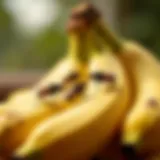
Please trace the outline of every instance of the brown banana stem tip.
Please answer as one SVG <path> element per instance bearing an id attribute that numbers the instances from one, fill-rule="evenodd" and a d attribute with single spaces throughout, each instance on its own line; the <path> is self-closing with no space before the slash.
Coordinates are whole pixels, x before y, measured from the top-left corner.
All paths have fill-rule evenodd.
<path id="1" fill-rule="evenodd" d="M 83 31 L 88 29 L 89 28 L 90 28 L 94 21 L 100 17 L 100 14 L 92 4 L 85 2 L 86 3 L 82 3 L 74 8 L 73 8 L 70 16 L 69 21 L 67 25 L 67 29 L 69 32 L 72 31 L 78 31 L 76 30 L 80 31 L 82 30 Z"/>
<path id="2" fill-rule="evenodd" d="M 82 3 L 76 7 L 72 9 L 71 15 L 70 18 L 69 29 L 79 29 L 80 32 L 80 26 L 82 30 L 83 29 L 87 29 L 90 28 L 94 26 L 94 30 L 98 33 L 99 37 L 100 37 L 115 51 L 119 51 L 120 47 L 121 49 L 121 44 L 119 38 L 116 37 L 109 28 L 106 27 L 103 21 L 100 13 L 92 4 L 85 2 L 86 3 Z"/>

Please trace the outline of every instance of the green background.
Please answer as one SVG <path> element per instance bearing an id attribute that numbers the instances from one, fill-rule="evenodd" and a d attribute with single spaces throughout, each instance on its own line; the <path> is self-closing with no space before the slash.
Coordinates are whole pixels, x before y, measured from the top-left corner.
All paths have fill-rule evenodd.
<path id="1" fill-rule="evenodd" d="M 26 37 L 19 33 L 15 31 L 13 17 L 2 4 L 3 4 L 3 0 L 0 0 L 0 67 L 2 70 L 6 70 L 10 71 L 14 70 L 28 70 L 33 69 L 37 70 L 41 69 L 45 69 L 49 67 L 54 63 L 63 55 L 64 55 L 67 47 L 67 37 L 65 31 L 65 23 L 67 19 L 70 8 L 78 1 L 74 0 L 70 0 L 66 1 L 62 0 L 57 1 L 61 7 L 60 13 L 56 18 L 53 24 L 48 27 L 42 32 L 36 36 Z M 120 16 L 118 30 L 123 35 L 130 39 L 132 38 L 140 42 L 147 47 L 155 52 L 157 56 L 160 56 L 160 1 L 158 0 L 127 0 L 129 5 L 125 12 L 126 18 L 125 20 L 122 15 L 118 15 Z M 124 0 L 122 4 L 120 0 L 119 7 L 122 11 L 125 4 Z"/>

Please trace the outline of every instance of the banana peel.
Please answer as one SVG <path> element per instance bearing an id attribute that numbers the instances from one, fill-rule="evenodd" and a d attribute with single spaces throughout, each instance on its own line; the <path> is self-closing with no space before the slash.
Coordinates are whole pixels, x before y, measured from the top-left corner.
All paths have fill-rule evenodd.
<path id="1" fill-rule="evenodd" d="M 3 148 L 12 152 L 15 148 L 21 144 L 36 125 L 41 121 L 57 112 L 61 111 L 61 109 L 65 110 L 69 106 L 70 106 L 72 102 L 74 103 L 78 101 L 81 95 L 81 91 L 74 92 L 81 83 L 85 83 L 88 77 L 86 76 L 87 74 L 86 62 L 88 58 L 88 40 L 89 36 L 88 34 L 88 30 L 83 31 L 75 30 L 71 28 L 69 32 L 69 43 L 68 52 L 66 58 L 58 63 L 55 67 L 40 83 L 31 89 L 27 90 L 28 91 L 23 90 L 15 93 L 9 97 L 8 101 L 6 106 L 7 110 L 4 115 L 2 115 L 3 120 L 0 124 L 0 134 L 2 138 L 1 142 Z M 79 75 L 74 78 L 72 78 L 74 74 Z M 47 88 L 47 94 L 45 93 Z M 58 90 L 56 89 L 58 85 Z"/>
<path id="2" fill-rule="evenodd" d="M 44 159 L 49 158 L 53 159 L 62 160 L 77 159 L 77 157 L 81 157 L 82 155 L 86 157 L 92 156 L 103 144 L 110 140 L 119 124 L 120 119 L 121 120 L 127 109 L 128 105 L 126 102 L 125 97 L 122 101 L 122 95 L 126 95 L 126 91 L 122 88 L 116 92 L 112 92 L 109 94 L 100 95 L 94 99 L 88 101 L 78 105 L 78 106 L 71 109 L 63 113 L 56 116 L 50 118 L 42 123 L 38 126 L 36 128 L 28 137 L 24 144 L 15 152 L 15 155 L 19 157 L 24 157 L 29 155 L 37 151 L 41 151 L 44 149 L 46 149 L 44 156 Z M 61 153 L 63 149 L 63 154 Z"/>
<path id="3" fill-rule="evenodd" d="M 11 95 L 9 99 L 3 105 L 2 112 L 3 112 L 0 117 L 0 136 L 1 146 L 3 149 L 8 155 L 12 153 L 16 147 L 17 147 L 25 140 L 29 133 L 39 122 L 43 120 L 49 116 L 54 114 L 56 111 L 56 107 L 53 109 L 52 107 L 38 102 L 33 95 L 33 94 L 32 90 L 26 90 L 24 91 L 18 91 Z M 57 111 L 61 109 L 57 107 Z"/>

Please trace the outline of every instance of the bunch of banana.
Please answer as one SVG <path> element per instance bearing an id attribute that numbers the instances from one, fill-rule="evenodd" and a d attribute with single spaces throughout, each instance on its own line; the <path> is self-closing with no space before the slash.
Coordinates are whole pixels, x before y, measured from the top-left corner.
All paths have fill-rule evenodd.
<path id="1" fill-rule="evenodd" d="M 65 112 L 59 114 L 49 118 L 38 125 L 36 127 L 26 140 L 23 145 L 19 147 L 15 154 L 16 156 L 20 157 L 24 157 L 39 151 L 43 152 L 42 155 L 43 159 L 70 160 L 78 160 L 86 159 L 90 157 L 95 153 L 102 147 L 104 143 L 109 143 L 112 137 L 116 131 L 127 110 L 130 105 L 131 99 L 131 90 L 127 74 L 123 66 L 116 56 L 114 56 L 108 48 L 102 43 L 97 39 L 97 35 L 93 33 L 91 27 L 91 36 L 90 40 L 92 49 L 90 53 L 91 54 L 88 69 L 89 73 L 89 77 L 84 95 L 84 97 L 79 104 Z M 84 24 L 78 24 L 83 25 L 86 23 L 85 17 L 82 15 L 88 14 L 88 10 L 93 9 L 86 6 L 87 5 L 82 5 L 73 12 L 71 17 L 78 19 L 85 19 Z M 89 21 L 88 23 L 93 24 Z"/>
<path id="2" fill-rule="evenodd" d="M 124 149 L 130 152 L 134 152 L 136 150 L 142 153 L 154 152 L 160 152 L 160 142 L 157 141 L 160 131 L 159 129 L 160 125 L 160 85 L 159 80 L 160 82 L 159 62 L 153 55 L 150 51 L 146 49 L 142 46 L 135 42 L 124 40 L 122 40 L 111 33 L 100 18 L 94 19 L 94 30 L 104 41 L 113 52 L 112 53 L 123 63 L 125 67 L 128 72 L 128 74 L 132 81 L 133 88 L 135 88 L 136 97 L 134 100 L 130 110 L 126 117 L 123 127 L 122 132 L 122 144 L 124 145 Z"/>
<path id="3" fill-rule="evenodd" d="M 48 74 L 47 78 L 43 80 L 43 83 L 41 83 L 35 87 L 29 89 L 17 91 L 10 96 L 3 106 L 2 111 L 3 112 L 0 118 L 0 139 L 3 150 L 9 154 L 18 146 L 23 142 L 36 125 L 46 118 L 69 107 L 73 104 L 78 102 L 83 92 L 87 78 L 87 69 L 85 66 L 87 65 L 88 49 L 88 37 L 89 33 L 87 29 L 79 28 L 75 29 L 70 27 L 70 30 L 68 31 L 69 37 L 69 47 L 68 56 L 61 62 Z"/>
<path id="4" fill-rule="evenodd" d="M 157 140 L 160 132 L 160 84 L 158 83 L 160 79 L 159 62 L 151 52 L 136 42 L 121 39 L 117 37 L 105 26 L 100 14 L 93 5 L 84 2 L 73 9 L 68 22 L 69 50 L 66 58 L 61 61 L 36 85 L 31 89 L 17 92 L 10 97 L 7 102 L 3 103 L 0 112 L 0 139 L 1 147 L 10 153 L 14 152 L 14 156 L 21 158 L 29 156 L 37 152 L 41 154 L 41 158 L 45 160 L 87 160 L 99 151 L 105 143 L 108 147 L 115 136 L 119 131 L 121 134 L 121 143 L 123 151 L 129 160 L 142 159 L 136 156 L 137 153 L 148 155 L 148 157 L 159 158 L 160 148 L 160 142 Z"/>

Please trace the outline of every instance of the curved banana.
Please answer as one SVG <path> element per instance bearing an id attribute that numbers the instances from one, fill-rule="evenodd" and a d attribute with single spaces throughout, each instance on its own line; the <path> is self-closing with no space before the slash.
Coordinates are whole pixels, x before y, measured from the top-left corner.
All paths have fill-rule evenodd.
<path id="1" fill-rule="evenodd" d="M 84 101 L 80 104 L 70 109 L 64 113 L 52 117 L 42 123 L 36 127 L 34 131 L 30 134 L 26 141 L 14 154 L 19 157 L 23 157 L 31 154 L 37 151 L 45 149 L 44 159 L 69 160 L 77 160 L 77 156 L 80 160 L 81 159 L 92 156 L 105 142 L 109 142 L 111 138 L 114 134 L 119 124 L 127 110 L 130 102 L 130 86 L 125 72 L 118 59 L 114 55 L 109 52 L 106 52 L 106 49 L 98 50 L 95 47 L 92 51 L 93 55 L 89 64 L 89 73 L 90 77 L 86 89 L 86 97 Z M 60 153 L 63 149 L 63 154 Z"/>
<path id="2" fill-rule="evenodd" d="M 26 90 L 22 95 L 21 92 L 20 92 L 15 95 L 13 99 L 12 98 L 7 102 L 4 104 L 7 106 L 2 106 L 5 108 L 5 112 L 0 116 L 0 132 L 1 138 L 0 136 L 1 142 L 1 146 L 8 154 L 14 150 L 18 145 L 22 143 L 22 142 L 26 137 L 29 133 L 35 126 L 37 124 L 41 121 L 49 116 L 53 115 L 56 111 L 61 111 L 58 107 L 54 109 L 50 106 L 39 102 L 33 95 L 33 91 L 31 90 Z"/>
<path id="3" fill-rule="evenodd" d="M 70 42 L 69 43 L 71 48 L 69 52 L 70 56 L 66 61 L 65 65 L 60 65 L 60 69 L 56 69 L 53 75 L 57 77 L 50 78 L 48 79 L 53 81 L 53 86 L 49 87 L 50 88 L 44 86 L 41 91 L 40 96 L 41 97 L 37 96 L 37 92 L 34 88 L 24 92 L 20 92 L 12 96 L 7 103 L 8 108 L 6 112 L 0 117 L 6 120 L 1 123 L 0 121 L 0 135 L 2 135 L 1 145 L 3 149 L 10 153 L 25 140 L 28 135 L 36 125 L 46 118 L 52 115 L 56 112 L 56 113 L 61 111 L 75 103 L 80 99 L 80 95 L 82 95 L 84 86 L 84 82 L 86 81 L 87 75 L 87 70 L 85 67 L 82 71 L 82 66 L 84 67 L 84 64 L 79 60 L 80 54 L 86 54 L 81 57 L 88 57 L 88 37 L 89 33 L 87 29 L 82 31 L 72 29 L 69 34 L 69 38 Z M 65 74 L 65 87 L 60 89 L 60 92 L 63 92 L 63 96 L 61 100 L 62 102 L 57 105 L 56 100 L 52 99 L 55 103 L 46 103 L 43 99 L 44 97 L 49 95 L 53 92 L 59 92 L 55 86 L 56 85 L 63 85 L 62 83 L 63 77 L 58 77 L 56 76 Z M 66 104 L 71 104 L 66 106 L 63 102 Z M 68 63 L 73 61 L 75 63 Z M 60 97 L 55 95 L 56 98 Z M 71 72 L 73 70 L 76 72 Z M 48 85 L 48 81 L 46 80 L 46 81 Z M 68 68 L 66 65 L 68 64 Z M 80 71 L 81 68 L 81 73 Z"/>
<path id="4" fill-rule="evenodd" d="M 140 149 L 143 145 L 142 144 L 147 140 L 143 140 L 143 136 L 152 128 L 160 118 L 160 82 L 159 84 L 160 79 L 159 64 L 158 60 L 155 58 L 151 52 L 135 42 L 127 41 L 123 41 L 114 36 L 109 30 L 109 29 L 105 27 L 102 21 L 98 17 L 96 20 L 94 19 L 95 26 L 94 29 L 97 34 L 103 39 L 112 50 L 113 52 L 120 60 L 126 67 L 126 68 L 135 88 L 136 94 L 136 98 L 133 103 L 132 108 L 127 115 L 123 128 L 122 137 L 122 142 L 126 149 L 130 148 L 134 150 L 134 148 Z"/>
<path id="5" fill-rule="evenodd" d="M 43 149 L 48 146 L 51 150 L 48 150 L 46 154 L 47 158 L 52 157 L 52 159 L 63 160 L 75 159 L 78 157 L 80 158 L 82 155 L 87 157 L 91 155 L 103 144 L 107 134 L 110 134 L 111 131 L 110 128 L 113 127 L 115 122 L 112 119 L 112 112 L 116 111 L 114 106 L 117 106 L 118 97 L 120 101 L 120 95 L 121 93 L 119 89 L 119 93 L 112 92 L 109 96 L 108 93 L 87 102 L 85 102 L 63 113 L 50 118 L 36 127 L 36 128 L 29 136 L 26 141 L 14 154 L 19 157 L 23 157 L 35 152 Z M 63 155 L 61 152 L 63 149 Z M 53 153 L 51 155 L 47 153 Z"/>
<path id="6" fill-rule="evenodd" d="M 41 99 L 42 100 L 46 103 L 53 104 L 57 103 L 58 105 L 67 106 L 69 105 L 68 101 L 77 101 L 77 96 L 73 95 L 68 95 L 77 87 L 82 86 L 86 81 L 88 77 L 87 67 L 88 61 L 88 53 L 89 49 L 88 47 L 89 39 L 89 35 L 88 33 L 86 34 L 85 28 L 80 31 L 81 29 L 80 27 L 78 32 L 74 27 L 76 24 L 73 23 L 78 23 L 77 20 L 71 19 L 68 25 L 69 39 L 69 43 L 67 56 L 64 58 L 55 66 L 51 70 L 39 83 L 35 85 L 34 89 L 36 90 L 37 94 L 39 94 Z M 79 92 L 80 96 L 82 92 Z M 76 34 L 73 32 L 77 32 Z"/>

